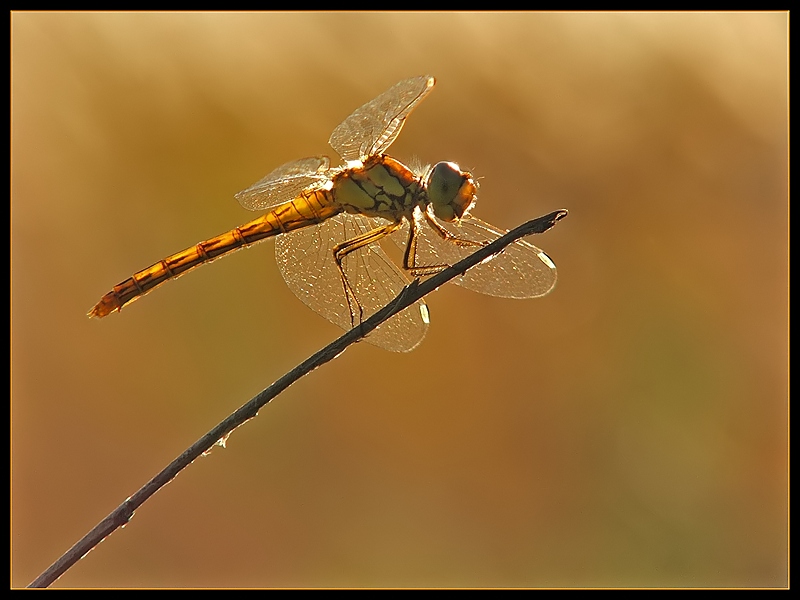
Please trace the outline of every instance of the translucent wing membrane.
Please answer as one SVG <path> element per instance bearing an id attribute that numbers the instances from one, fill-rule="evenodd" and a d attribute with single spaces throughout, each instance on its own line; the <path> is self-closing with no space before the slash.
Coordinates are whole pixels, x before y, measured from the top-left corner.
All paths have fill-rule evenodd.
<path id="1" fill-rule="evenodd" d="M 277 168 L 258 182 L 234 195 L 243 207 L 249 210 L 265 210 L 292 200 L 305 190 L 321 186 L 329 180 L 330 160 L 325 156 L 315 156 L 301 159 L 287 163 Z"/>
<path id="2" fill-rule="evenodd" d="M 455 278 L 452 282 L 471 290 L 491 296 L 522 299 L 543 296 L 553 289 L 556 282 L 556 268 L 553 262 L 542 250 L 522 239 L 509 246 L 501 253 L 470 269 L 462 276 Z M 422 267 L 432 265 L 452 265 L 475 251 L 478 247 L 474 245 L 459 245 L 455 240 L 445 239 L 424 219 L 419 220 L 415 266 Z M 458 224 L 436 221 L 439 225 L 448 231 L 454 238 L 488 244 L 507 233 L 469 215 Z M 393 240 L 404 249 L 408 234 L 408 224 L 392 235 Z"/>
<path id="3" fill-rule="evenodd" d="M 355 111 L 333 130 L 329 143 L 345 161 L 362 160 L 369 156 L 383 153 L 394 141 L 401 131 L 405 118 L 432 90 L 435 83 L 434 77 L 422 76 L 402 81 Z"/>
<path id="4" fill-rule="evenodd" d="M 374 221 L 358 215 L 341 214 L 327 220 L 320 225 L 282 234 L 276 238 L 276 257 L 281 272 L 288 286 L 304 303 L 326 319 L 346 330 L 366 319 L 396 297 L 408 280 L 401 270 L 395 265 L 378 244 L 372 244 L 349 253 L 343 260 L 343 269 L 354 296 L 348 301 L 340 272 L 334 260 L 333 249 L 337 244 L 354 238 L 372 229 Z M 419 301 L 380 326 L 365 338 L 368 342 L 391 351 L 410 351 L 422 341 L 427 329 L 427 308 L 423 301 Z"/>

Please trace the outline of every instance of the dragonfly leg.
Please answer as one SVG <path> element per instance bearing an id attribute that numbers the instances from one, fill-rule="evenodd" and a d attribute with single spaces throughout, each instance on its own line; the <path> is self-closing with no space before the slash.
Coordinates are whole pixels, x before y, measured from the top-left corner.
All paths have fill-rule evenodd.
<path id="1" fill-rule="evenodd" d="M 333 256 L 341 276 L 346 299 L 351 317 L 351 326 L 355 327 L 356 323 L 360 324 L 363 320 L 363 309 L 357 298 L 354 290 L 348 279 L 343 266 L 343 261 L 347 255 L 363 247 L 376 243 L 381 239 L 397 230 L 401 225 L 400 221 L 375 229 L 367 232 L 337 245 L 333 249 Z M 354 302 L 358 310 L 358 319 L 356 322 L 356 312 L 353 306 Z"/>
<path id="2" fill-rule="evenodd" d="M 412 273 L 414 277 L 426 276 L 438 273 L 451 266 L 450 264 L 417 265 L 417 251 L 418 223 L 412 219 L 409 235 L 404 256 L 404 268 Z M 444 240 L 462 247 L 480 247 L 484 246 L 489 242 L 481 242 L 459 238 L 451 233 L 443 227 L 425 210 L 423 213 L 426 220 L 436 233 Z"/>
<path id="3" fill-rule="evenodd" d="M 425 218 L 441 238 L 445 240 L 456 244 L 463 247 L 481 247 L 486 245 L 489 243 L 463 239 L 456 236 L 451 233 L 443 227 L 432 217 L 428 211 L 424 211 Z"/>

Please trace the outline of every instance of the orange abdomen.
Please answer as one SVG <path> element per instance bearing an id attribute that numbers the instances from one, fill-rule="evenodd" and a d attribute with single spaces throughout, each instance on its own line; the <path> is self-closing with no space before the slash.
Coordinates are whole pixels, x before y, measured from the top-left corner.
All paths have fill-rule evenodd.
<path id="1" fill-rule="evenodd" d="M 139 272 L 115 286 L 88 312 L 88 316 L 100 318 L 118 310 L 159 286 L 199 266 L 240 249 L 281 233 L 317 224 L 341 212 L 342 208 L 333 202 L 330 193 L 326 189 L 303 193 L 294 200 L 281 205 L 255 220 L 170 256 Z"/>

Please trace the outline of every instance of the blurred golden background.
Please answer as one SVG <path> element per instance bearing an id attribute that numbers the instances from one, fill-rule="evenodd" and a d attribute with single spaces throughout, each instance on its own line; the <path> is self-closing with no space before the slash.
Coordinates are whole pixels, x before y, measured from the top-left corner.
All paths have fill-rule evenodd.
<path id="1" fill-rule="evenodd" d="M 328 152 L 328 134 L 351 112 L 404 77 L 436 75 L 438 88 L 412 115 L 390 153 L 402 160 L 454 160 L 481 178 L 476 216 L 505 228 L 563 207 L 571 216 L 534 241 L 559 267 L 559 284 L 547 298 L 527 301 L 497 300 L 449 285 L 427 298 L 433 321 L 425 342 L 412 353 L 398 356 L 362 343 L 294 385 L 213 453 L 197 461 L 54 585 L 63 587 L 420 586 L 787 586 L 788 215 L 787 14 L 293 13 L 119 14 L 11 13 L 12 586 L 25 586 L 107 514 L 217 422 L 341 332 L 293 297 L 277 271 L 270 241 L 194 272 L 100 322 L 85 314 L 110 287 L 161 258 L 252 219 L 232 196 L 286 161 Z"/>

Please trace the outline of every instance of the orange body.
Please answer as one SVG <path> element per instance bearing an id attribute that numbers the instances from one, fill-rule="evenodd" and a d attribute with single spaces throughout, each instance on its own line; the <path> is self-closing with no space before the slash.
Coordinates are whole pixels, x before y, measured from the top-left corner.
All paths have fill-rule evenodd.
<path id="1" fill-rule="evenodd" d="M 279 234 L 319 223 L 341 212 L 343 208 L 333 201 L 331 193 L 323 188 L 303 193 L 293 200 L 277 207 L 255 220 L 170 256 L 139 272 L 115 286 L 89 311 L 88 316 L 100 318 L 120 309 L 162 284 L 217 258 Z"/>

